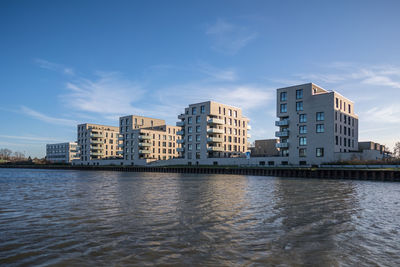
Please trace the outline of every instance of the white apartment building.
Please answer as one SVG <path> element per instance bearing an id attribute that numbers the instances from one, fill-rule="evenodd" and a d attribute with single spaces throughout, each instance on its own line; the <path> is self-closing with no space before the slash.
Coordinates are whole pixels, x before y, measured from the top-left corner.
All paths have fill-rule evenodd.
<path id="1" fill-rule="evenodd" d="M 210 158 L 218 158 L 243 157 L 248 150 L 248 138 L 250 138 L 248 131 L 250 128 L 249 119 L 243 116 L 240 108 L 230 106 L 210 101 L 188 105 L 184 113 L 178 116 L 179 121 L 176 125 L 182 128 L 177 134 L 183 137 L 177 142 L 183 146 L 179 149 L 180 157 L 186 159 L 190 164 L 195 164 L 202 160 Z"/>
<path id="2" fill-rule="evenodd" d="M 119 135 L 119 127 L 102 125 L 85 123 L 86 124 L 79 124 L 77 127 L 77 132 L 78 144 L 80 151 L 80 161 L 87 162 L 93 160 L 108 159 L 112 159 L 120 157 L 118 153 L 121 150 L 118 145 L 119 143 L 118 139 Z"/>
<path id="3" fill-rule="evenodd" d="M 358 151 L 358 117 L 354 112 L 354 103 L 338 93 L 334 91 L 328 91 L 312 83 L 277 89 L 277 117 L 280 119 L 274 124 L 280 128 L 275 134 L 280 140 L 276 145 L 280 152 L 283 164 L 307 165 L 312 164 L 317 164 L 336 161 L 335 153 L 344 153 Z"/>
<path id="4" fill-rule="evenodd" d="M 46 160 L 52 163 L 70 163 L 72 160 L 79 159 L 79 151 L 78 146 L 76 142 L 64 142 L 66 143 L 47 144 L 46 147 Z"/>
<path id="5" fill-rule="evenodd" d="M 133 115 L 128 116 L 120 117 L 120 146 L 122 149 L 120 153 L 123 157 L 125 161 L 131 161 L 127 163 L 134 164 L 140 160 L 144 160 L 147 162 L 158 160 L 167 160 L 179 157 L 178 149 L 181 147 L 178 141 L 179 137 L 177 134 L 181 127 L 166 125 L 165 120 Z"/>

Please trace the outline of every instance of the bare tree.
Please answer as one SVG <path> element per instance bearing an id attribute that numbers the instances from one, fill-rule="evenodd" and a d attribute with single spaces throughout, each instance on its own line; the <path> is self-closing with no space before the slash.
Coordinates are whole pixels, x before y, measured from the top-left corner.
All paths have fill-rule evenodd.
<path id="1" fill-rule="evenodd" d="M 12 153 L 13 152 L 9 149 L 5 148 L 1 149 L 0 150 L 0 159 L 8 160 L 10 157 Z"/>
<path id="2" fill-rule="evenodd" d="M 400 158 L 400 142 L 396 142 L 393 150 L 393 156 L 397 158 Z"/>
<path id="3" fill-rule="evenodd" d="M 13 156 L 15 160 L 20 160 L 25 159 L 25 155 L 21 152 L 15 152 L 14 151 Z"/>

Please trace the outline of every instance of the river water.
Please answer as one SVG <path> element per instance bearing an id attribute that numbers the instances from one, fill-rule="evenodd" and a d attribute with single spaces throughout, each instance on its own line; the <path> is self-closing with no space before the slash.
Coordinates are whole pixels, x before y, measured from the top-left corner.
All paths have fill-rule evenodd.
<path id="1" fill-rule="evenodd" d="M 150 173 L 131 173 L 99 171 L 30 170 L 26 169 L 0 169 L 0 265 L 15 266 L 25 265 L 64 266 L 151 266 L 155 265 L 186 266 L 347 266 L 400 266 L 400 183 L 359 181 L 350 181 L 223 175 Z"/>

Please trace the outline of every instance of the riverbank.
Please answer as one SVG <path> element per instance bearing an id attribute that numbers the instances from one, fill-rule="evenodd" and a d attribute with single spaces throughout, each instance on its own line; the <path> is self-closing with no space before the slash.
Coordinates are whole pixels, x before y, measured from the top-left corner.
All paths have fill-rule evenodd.
<path id="1" fill-rule="evenodd" d="M 17 168 L 40 169 L 52 169 L 92 171 L 98 170 L 105 171 L 134 172 L 148 172 L 171 173 L 187 173 L 210 174 L 254 175 L 259 176 L 290 177 L 325 179 L 339 179 L 362 180 L 400 182 L 400 169 L 368 169 L 355 167 L 351 169 L 347 167 L 341 168 L 334 167 L 316 168 L 282 167 L 250 167 L 228 166 L 165 166 L 161 167 L 149 166 L 82 166 L 60 165 L 8 165 L 0 165 L 0 168 Z"/>

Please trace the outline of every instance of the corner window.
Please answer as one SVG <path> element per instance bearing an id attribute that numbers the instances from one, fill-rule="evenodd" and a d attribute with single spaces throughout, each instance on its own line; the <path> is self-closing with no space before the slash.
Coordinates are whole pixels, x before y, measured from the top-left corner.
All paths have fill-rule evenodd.
<path id="1" fill-rule="evenodd" d="M 307 138 L 305 137 L 300 137 L 299 140 L 299 144 L 300 146 L 304 146 L 307 145 Z"/>
<path id="2" fill-rule="evenodd" d="M 323 157 L 324 155 L 324 148 L 316 148 L 316 157 Z"/>
<path id="3" fill-rule="evenodd" d="M 300 90 L 296 90 L 296 99 L 303 99 L 303 89 L 298 89 Z"/>
<path id="4" fill-rule="evenodd" d="M 280 95 L 280 101 L 287 101 L 287 92 L 281 92 Z"/>
<path id="5" fill-rule="evenodd" d="M 303 111 L 303 102 L 301 101 L 297 102 L 296 103 L 296 111 Z"/>
<path id="6" fill-rule="evenodd" d="M 323 133 L 324 131 L 324 124 L 317 124 L 316 127 L 316 132 L 319 133 Z"/>
<path id="7" fill-rule="evenodd" d="M 324 121 L 324 112 L 317 112 L 316 115 L 316 120 L 319 121 Z"/>
<path id="8" fill-rule="evenodd" d="M 287 104 L 281 104 L 280 107 L 280 112 L 282 113 L 286 113 L 287 111 Z"/>

